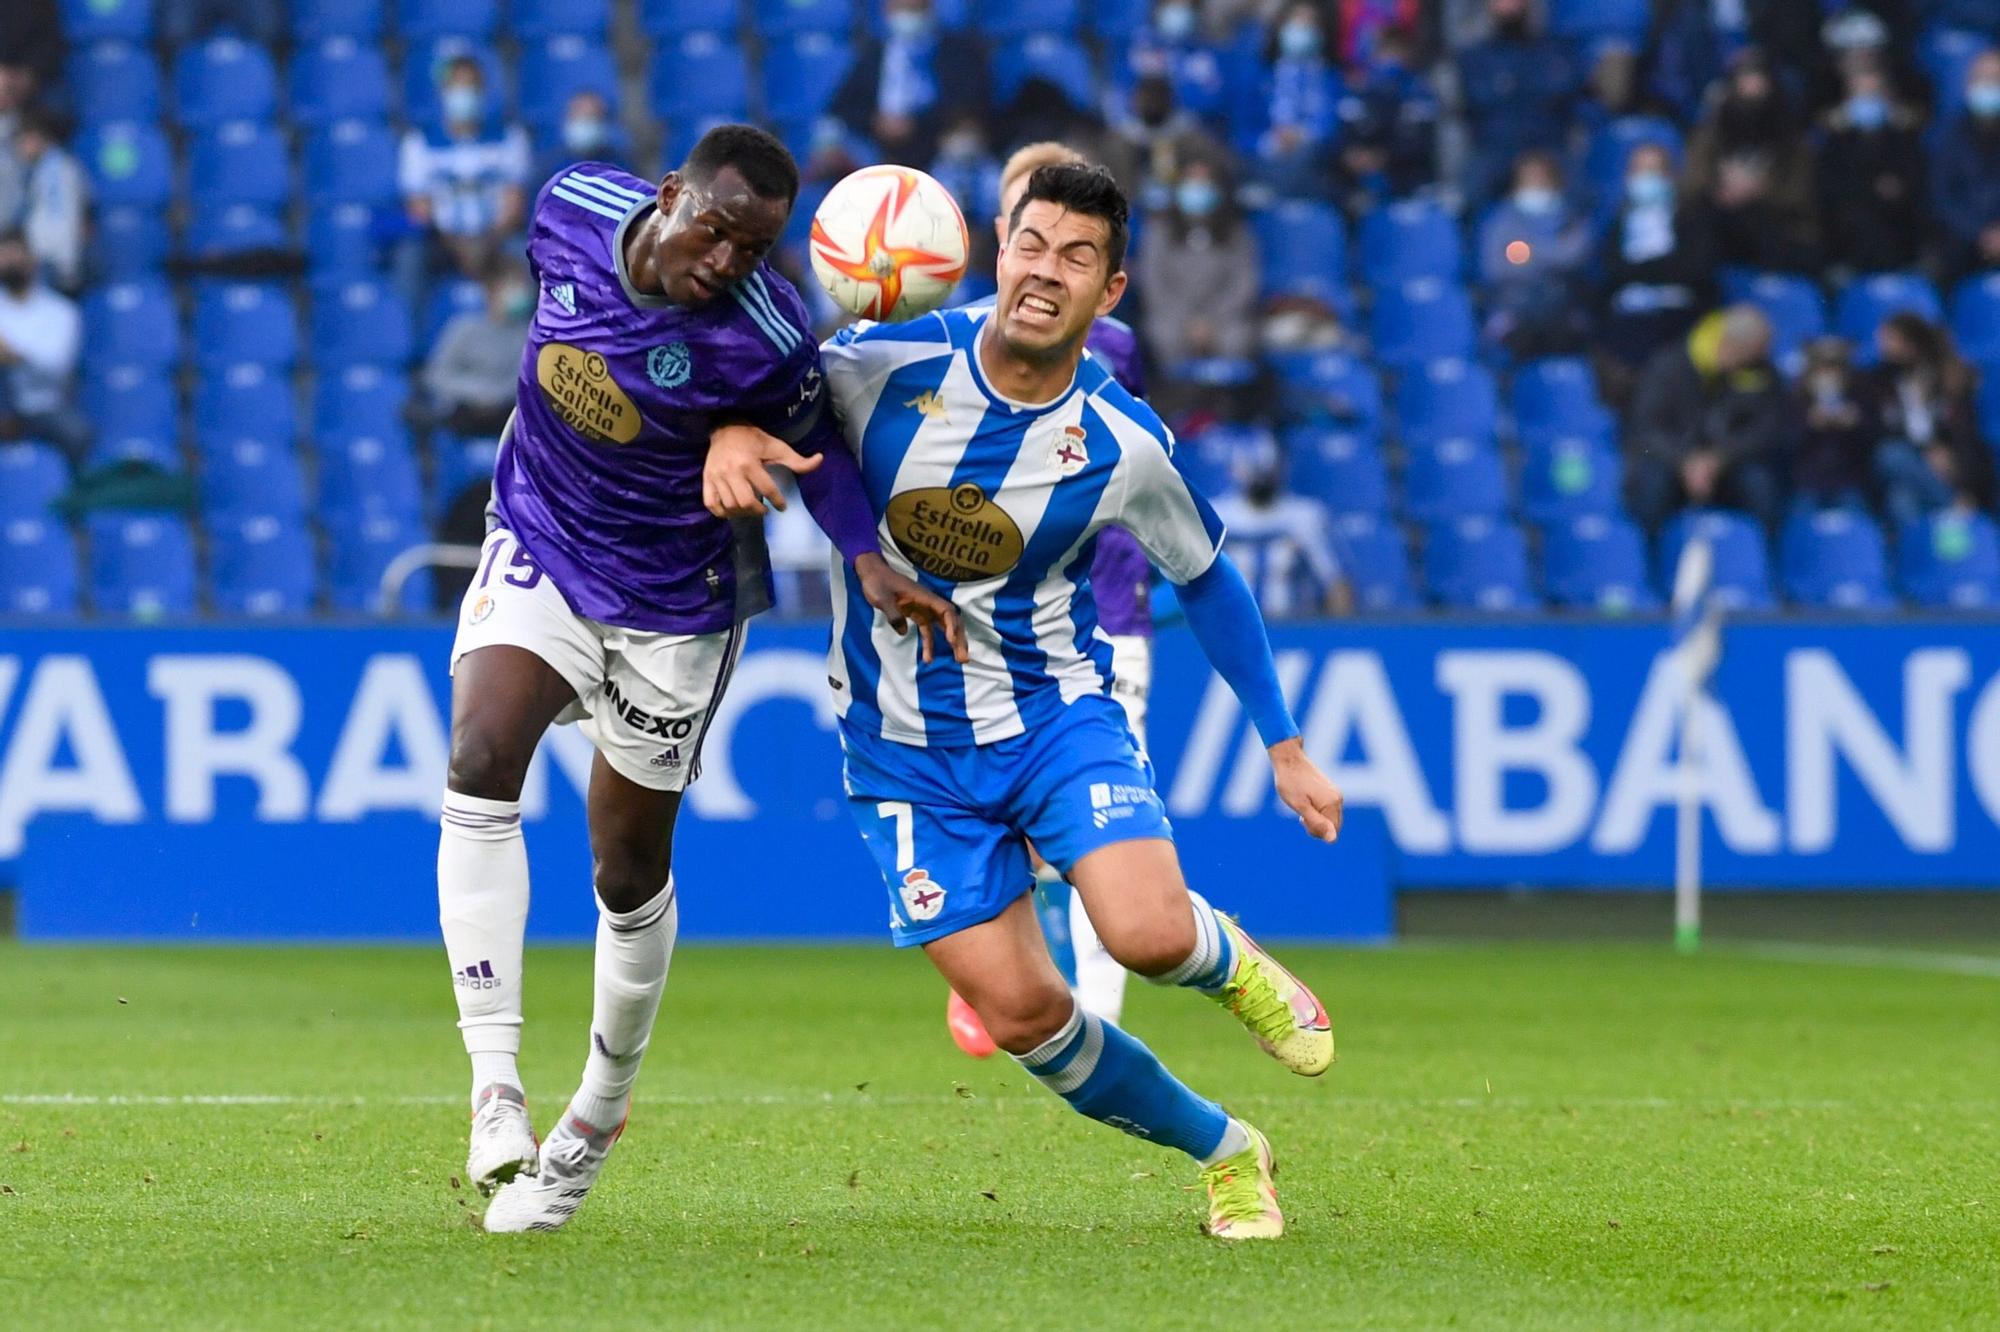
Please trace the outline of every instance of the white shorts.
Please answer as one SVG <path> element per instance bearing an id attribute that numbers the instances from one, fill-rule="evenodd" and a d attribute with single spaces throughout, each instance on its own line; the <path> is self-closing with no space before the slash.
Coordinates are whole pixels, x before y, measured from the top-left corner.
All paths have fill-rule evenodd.
<path id="1" fill-rule="evenodd" d="M 487 535 L 478 574 L 464 596 L 451 657 L 452 670 L 465 654 L 490 645 L 509 645 L 533 652 L 561 675 L 578 696 L 555 720 L 560 724 L 576 723 L 615 771 L 635 783 L 656 790 L 682 791 L 697 775 L 700 746 L 740 653 L 744 626 L 699 635 L 646 632 L 609 625 L 577 615 L 545 572 L 534 566 L 511 533 L 501 528 Z"/>
<path id="2" fill-rule="evenodd" d="M 1130 728 L 1143 750 L 1146 740 L 1147 705 L 1152 673 L 1152 640 L 1144 635 L 1107 635 L 1112 646 L 1114 678 L 1112 696 L 1124 707 Z"/>

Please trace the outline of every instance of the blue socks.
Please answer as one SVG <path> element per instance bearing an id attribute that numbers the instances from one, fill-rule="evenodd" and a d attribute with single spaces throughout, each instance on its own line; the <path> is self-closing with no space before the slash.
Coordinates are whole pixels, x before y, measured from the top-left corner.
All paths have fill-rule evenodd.
<path id="1" fill-rule="evenodd" d="M 1185 961 L 1168 972 L 1153 978 L 1158 983 L 1183 986 L 1211 993 L 1220 991 L 1235 967 L 1237 950 L 1229 934 L 1223 929 L 1217 912 L 1200 894 L 1190 891 L 1189 896 L 1193 910 L 1196 933 L 1196 948 Z"/>
<path id="2" fill-rule="evenodd" d="M 1079 1005 L 1058 1034 L 1018 1060 L 1032 1076 L 1086 1116 L 1158 1144 L 1179 1149 L 1205 1164 L 1213 1158 L 1234 1125 L 1220 1105 L 1198 1095 L 1174 1077 L 1148 1048 L 1124 1031 L 1084 1012 Z"/>

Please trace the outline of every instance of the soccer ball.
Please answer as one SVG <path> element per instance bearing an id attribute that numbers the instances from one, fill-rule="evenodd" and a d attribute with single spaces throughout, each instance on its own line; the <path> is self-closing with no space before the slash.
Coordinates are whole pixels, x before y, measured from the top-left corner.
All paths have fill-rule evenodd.
<path id="1" fill-rule="evenodd" d="M 810 259 L 817 280 L 836 304 L 864 318 L 900 322 L 920 316 L 943 304 L 966 269 L 970 241 L 963 215 L 947 189 L 927 173 L 905 166 L 881 165 L 859 169 L 836 184 L 817 208 L 810 232 Z"/>

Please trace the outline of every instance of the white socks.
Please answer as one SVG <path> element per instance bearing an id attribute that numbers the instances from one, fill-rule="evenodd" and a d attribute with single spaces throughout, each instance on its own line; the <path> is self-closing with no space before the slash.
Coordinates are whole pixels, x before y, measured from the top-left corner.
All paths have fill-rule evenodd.
<path id="1" fill-rule="evenodd" d="M 1200 1159 L 1199 1164 L 1205 1168 L 1249 1148 L 1250 1140 L 1247 1128 L 1238 1120 L 1231 1116 L 1220 1141 L 1209 1155 Z"/>
<path id="2" fill-rule="evenodd" d="M 1084 1010 L 1115 1026 L 1120 1022 L 1128 972 L 1107 950 L 1089 918 L 1080 893 L 1071 892 L 1069 918 L 1075 972 L 1075 997 Z"/>
<path id="3" fill-rule="evenodd" d="M 529 874 L 518 801 L 495 801 L 448 791 L 443 798 L 438 864 L 439 915 L 460 1015 L 459 1027 L 473 1067 L 472 1097 L 496 1081 L 518 1088 L 521 1084 L 516 1064 L 521 1038 L 522 1012 L 521 983 L 525 925 L 529 906 Z"/>
<path id="4" fill-rule="evenodd" d="M 580 1088 L 570 1106 L 571 1114 L 601 1131 L 612 1129 L 626 1118 L 637 1073 L 651 1034 L 666 979 L 679 921 L 675 884 L 671 876 L 662 892 L 632 913 L 612 913 L 600 902 L 595 954 L 595 980 L 590 1049 Z"/>

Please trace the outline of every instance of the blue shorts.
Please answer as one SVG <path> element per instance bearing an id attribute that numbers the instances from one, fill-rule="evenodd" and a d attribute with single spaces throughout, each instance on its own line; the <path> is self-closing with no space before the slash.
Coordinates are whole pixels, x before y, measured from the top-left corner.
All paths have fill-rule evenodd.
<path id="1" fill-rule="evenodd" d="M 1056 721 L 1007 740 L 977 746 L 923 747 L 903 744 L 842 726 L 849 809 L 885 878 L 890 902 L 892 939 L 899 948 L 923 944 L 992 919 L 1034 885 L 1027 841 L 1054 867 L 1065 874 L 1088 853 L 1115 842 L 1172 836 L 1151 764 L 1133 740 L 1121 705 L 1096 694 L 1066 706 Z"/>

